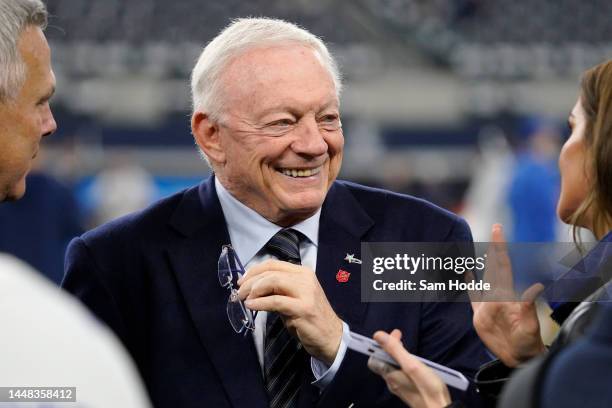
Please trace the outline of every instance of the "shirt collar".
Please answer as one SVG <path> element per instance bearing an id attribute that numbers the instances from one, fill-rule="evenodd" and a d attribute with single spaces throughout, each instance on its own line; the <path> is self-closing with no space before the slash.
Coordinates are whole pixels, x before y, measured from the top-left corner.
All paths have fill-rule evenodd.
<path id="1" fill-rule="evenodd" d="M 222 210 L 224 214 L 230 238 L 232 245 L 243 265 L 247 264 L 282 227 L 275 224 L 266 219 L 258 213 L 238 200 L 228 191 L 215 176 L 215 184 L 216 190 Z M 291 227 L 304 235 L 311 242 L 317 247 L 318 245 L 318 235 L 319 223 L 321 208 L 317 212 L 307 219 Z"/>

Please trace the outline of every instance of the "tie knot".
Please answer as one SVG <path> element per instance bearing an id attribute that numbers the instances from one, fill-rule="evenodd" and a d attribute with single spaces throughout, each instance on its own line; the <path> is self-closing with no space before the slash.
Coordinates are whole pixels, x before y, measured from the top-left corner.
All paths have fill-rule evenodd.
<path id="1" fill-rule="evenodd" d="M 280 260 L 300 265 L 301 261 L 299 249 L 300 234 L 296 231 L 292 229 L 282 229 L 273 236 L 267 243 L 265 247 L 268 252 Z"/>

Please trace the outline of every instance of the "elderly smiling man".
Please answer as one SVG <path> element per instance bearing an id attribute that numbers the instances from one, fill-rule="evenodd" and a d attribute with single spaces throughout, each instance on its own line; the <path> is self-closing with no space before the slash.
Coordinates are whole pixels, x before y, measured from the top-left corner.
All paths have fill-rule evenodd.
<path id="1" fill-rule="evenodd" d="M 472 327 L 469 304 L 361 303 L 360 296 L 359 264 L 349 260 L 359 259 L 361 241 L 470 241 L 470 231 L 463 220 L 422 200 L 335 180 L 342 162 L 343 136 L 339 110 L 340 75 L 332 57 L 320 39 L 292 24 L 272 19 L 241 19 L 232 23 L 207 45 L 194 68 L 192 80 L 193 101 L 192 130 L 198 146 L 214 171 L 214 176 L 139 213 L 112 222 L 73 240 L 67 255 L 65 287 L 85 303 L 116 332 L 136 359 L 156 407 L 293 407 L 402 406 L 386 389 L 384 382 L 366 369 L 366 359 L 347 349 L 348 329 L 369 335 L 378 329 L 401 328 L 405 334 L 404 343 L 414 353 L 460 370 L 470 377 L 487 356 Z M 249 272 L 241 277 L 239 258 Z M 339 269 L 347 272 L 338 280 Z"/>

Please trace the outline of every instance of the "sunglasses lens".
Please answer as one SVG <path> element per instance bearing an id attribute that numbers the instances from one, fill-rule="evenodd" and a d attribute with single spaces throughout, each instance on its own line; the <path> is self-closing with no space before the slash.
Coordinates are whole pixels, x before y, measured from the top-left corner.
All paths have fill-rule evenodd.
<path id="1" fill-rule="evenodd" d="M 227 315 L 231 325 L 237 333 L 241 333 L 245 328 L 251 330 L 254 328 L 254 324 L 251 312 L 247 309 L 244 306 L 237 296 L 237 292 L 233 291 L 228 300 L 227 307 Z"/>
<path id="2" fill-rule="evenodd" d="M 232 278 L 232 272 L 230 267 L 229 258 L 230 253 L 227 247 L 224 246 L 221 254 L 218 261 L 218 278 L 220 283 L 223 287 L 227 286 L 231 284 Z"/>
<path id="3" fill-rule="evenodd" d="M 230 289 L 230 293 L 226 307 L 227 316 L 233 329 L 238 333 L 248 330 L 254 330 L 254 315 L 250 310 L 246 308 L 243 302 L 238 297 L 237 285 L 236 281 L 244 275 L 244 269 L 235 252 L 229 245 L 223 246 L 221 254 L 218 261 L 218 278 L 221 285 Z"/>

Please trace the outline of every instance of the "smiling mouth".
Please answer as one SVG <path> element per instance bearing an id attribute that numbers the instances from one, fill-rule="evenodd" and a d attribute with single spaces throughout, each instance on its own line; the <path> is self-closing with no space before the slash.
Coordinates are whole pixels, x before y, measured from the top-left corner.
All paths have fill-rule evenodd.
<path id="1" fill-rule="evenodd" d="M 308 177 L 313 176 L 317 174 L 321 171 L 322 166 L 317 167 L 305 169 L 303 168 L 299 169 L 295 168 L 280 168 L 276 170 L 286 176 L 295 178 Z"/>

